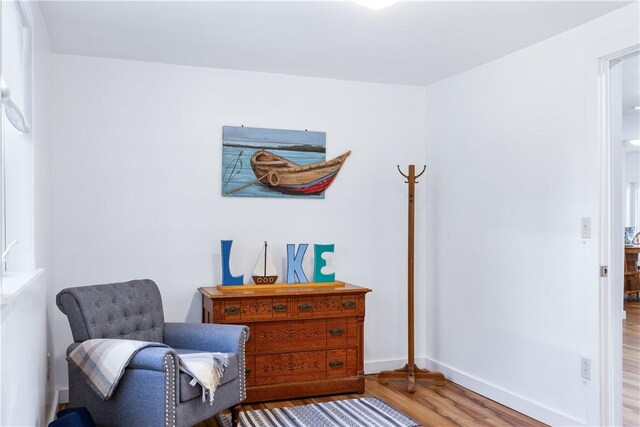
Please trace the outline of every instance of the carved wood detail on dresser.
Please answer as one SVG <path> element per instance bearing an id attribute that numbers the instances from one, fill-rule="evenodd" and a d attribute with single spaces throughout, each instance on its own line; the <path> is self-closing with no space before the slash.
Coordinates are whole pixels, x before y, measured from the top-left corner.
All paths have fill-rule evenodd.
<path id="1" fill-rule="evenodd" d="M 354 393 L 364 393 L 364 369 L 363 365 L 364 337 L 365 296 L 369 289 L 350 284 L 332 285 L 319 284 L 312 287 L 273 286 L 264 290 L 257 289 L 228 291 L 213 287 L 199 288 L 202 298 L 202 323 L 244 324 L 250 328 L 250 337 L 247 343 L 245 368 L 247 384 L 247 403 L 273 400 L 290 399 L 329 394 Z"/>

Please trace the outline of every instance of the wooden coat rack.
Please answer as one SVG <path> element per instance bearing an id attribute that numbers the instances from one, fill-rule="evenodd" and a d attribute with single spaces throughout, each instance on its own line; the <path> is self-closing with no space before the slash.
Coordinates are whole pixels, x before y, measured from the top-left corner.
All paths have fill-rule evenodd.
<path id="1" fill-rule="evenodd" d="M 401 175 L 407 180 L 408 186 L 408 363 L 402 368 L 391 371 L 383 371 L 378 374 L 378 382 L 382 384 L 386 384 L 390 378 L 407 378 L 408 382 L 408 392 L 413 393 L 415 390 L 415 378 L 422 379 L 434 380 L 436 385 L 444 385 L 445 378 L 442 373 L 418 368 L 415 363 L 414 354 L 414 215 L 415 207 L 414 203 L 415 195 L 415 184 L 419 182 L 417 180 L 425 171 L 427 166 L 424 166 L 422 171 L 416 176 L 415 171 L 415 165 L 409 165 L 409 172 L 407 176 L 403 173 L 398 164 L 397 168 Z"/>

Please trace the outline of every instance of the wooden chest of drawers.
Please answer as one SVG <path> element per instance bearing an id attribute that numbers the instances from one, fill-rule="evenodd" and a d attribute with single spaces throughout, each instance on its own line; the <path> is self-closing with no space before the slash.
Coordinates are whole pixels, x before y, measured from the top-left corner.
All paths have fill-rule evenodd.
<path id="1" fill-rule="evenodd" d="M 364 392 L 364 372 L 363 367 L 365 296 L 369 289 L 347 284 L 338 283 L 298 287 L 279 285 L 271 289 L 261 289 L 222 291 L 215 287 L 198 288 L 202 295 L 203 323 L 226 323 L 247 325 L 252 333 L 246 347 L 247 402 L 253 402 L 297 398 L 327 394 Z"/>

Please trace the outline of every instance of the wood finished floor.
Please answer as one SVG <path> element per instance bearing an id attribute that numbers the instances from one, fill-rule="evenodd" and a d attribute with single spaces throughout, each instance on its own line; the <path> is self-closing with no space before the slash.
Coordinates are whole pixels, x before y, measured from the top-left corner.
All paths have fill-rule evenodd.
<path id="1" fill-rule="evenodd" d="M 626 318 L 623 322 L 623 427 L 636 427 L 640 426 L 640 300 L 636 298 L 627 300 L 624 305 L 626 313 Z"/>
<path id="2" fill-rule="evenodd" d="M 387 385 L 378 384 L 376 375 L 367 375 L 366 380 L 366 390 L 364 394 L 343 395 L 243 405 L 243 410 L 250 410 L 290 406 L 361 397 L 376 397 L 384 401 L 413 418 L 426 427 L 435 426 L 439 427 L 460 426 L 544 426 L 546 425 L 462 387 L 449 381 L 443 387 L 429 386 L 427 381 L 418 381 L 415 394 L 411 394 L 406 391 L 406 382 L 401 380 L 390 380 Z M 210 419 L 193 427 L 218 427 L 217 421 Z"/>

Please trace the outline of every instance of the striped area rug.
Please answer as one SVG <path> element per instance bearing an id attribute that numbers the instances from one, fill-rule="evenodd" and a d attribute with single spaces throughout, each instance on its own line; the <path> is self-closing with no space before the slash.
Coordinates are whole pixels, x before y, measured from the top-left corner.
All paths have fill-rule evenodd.
<path id="1" fill-rule="evenodd" d="M 411 427 L 420 426 L 419 423 L 380 400 L 376 398 L 367 397 L 367 398 L 352 399 L 289 407 L 248 411 L 242 411 L 240 417 L 240 427 Z M 230 414 L 221 414 L 218 421 L 222 427 L 231 427 L 231 421 Z"/>

